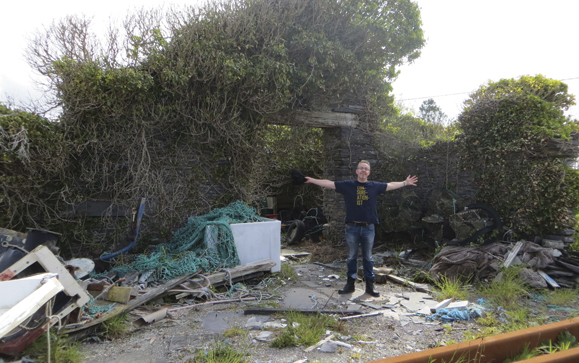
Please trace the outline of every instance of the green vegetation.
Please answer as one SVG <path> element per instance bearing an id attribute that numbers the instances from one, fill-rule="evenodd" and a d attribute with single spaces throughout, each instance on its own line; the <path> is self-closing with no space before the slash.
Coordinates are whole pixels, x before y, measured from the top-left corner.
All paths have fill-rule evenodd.
<path id="1" fill-rule="evenodd" d="M 287 263 L 282 263 L 281 266 L 280 270 L 278 273 L 279 277 L 284 280 L 295 280 L 297 279 L 297 275 L 291 265 Z"/>
<path id="2" fill-rule="evenodd" d="M 465 150 L 462 166 L 474 170 L 476 177 L 476 183 L 480 189 L 477 195 L 477 201 L 491 205 L 500 213 L 506 225 L 512 225 L 516 232 L 525 235 L 542 235 L 564 227 L 574 228 L 576 221 L 568 215 L 568 210 L 577 210 L 579 206 L 579 175 L 561 162 L 560 155 L 549 154 L 547 146 L 555 139 L 567 140 L 577 133 L 578 123 L 563 115 L 563 111 L 575 103 L 575 97 L 567 93 L 567 84 L 538 75 L 534 77 L 524 76 L 517 79 L 505 79 L 482 86 L 465 102 L 466 107 L 458 119 L 462 132 L 457 139 Z"/>
<path id="3" fill-rule="evenodd" d="M 250 361 L 247 357 L 246 351 L 239 352 L 232 348 L 232 347 L 221 342 L 217 342 L 214 348 L 207 351 L 203 351 L 199 350 L 193 359 L 188 360 L 187 363 L 245 363 Z"/>
<path id="4" fill-rule="evenodd" d="M 82 361 L 83 357 L 79 349 L 80 343 L 68 341 L 66 336 L 53 334 L 50 335 L 50 361 L 48 358 L 49 347 L 48 346 L 47 334 L 44 333 L 23 351 L 23 355 L 35 359 L 36 362 L 44 363 L 48 362 L 57 363 L 77 363 Z"/>
<path id="5" fill-rule="evenodd" d="M 505 360 L 504 363 L 510 363 L 523 360 L 529 359 L 538 356 L 539 354 L 540 353 L 533 349 L 529 349 L 529 343 L 527 343 L 524 348 L 522 352 L 516 355 L 515 357 L 511 358 Z"/>
<path id="6" fill-rule="evenodd" d="M 103 322 L 100 326 L 100 330 L 104 337 L 111 339 L 117 339 L 125 337 L 129 331 L 129 326 L 127 322 L 128 315 L 127 313 L 123 313 L 114 316 L 110 318 Z"/>
<path id="7" fill-rule="evenodd" d="M 227 329 L 227 330 L 223 332 L 223 336 L 227 338 L 231 338 L 237 336 L 246 336 L 247 334 L 248 333 L 244 330 L 238 327 L 232 327 L 234 328 Z"/>
<path id="8" fill-rule="evenodd" d="M 301 110 L 325 110 L 330 103 L 346 103 L 353 99 L 365 106 L 365 117 L 373 129 L 385 118 L 395 113 L 390 83 L 397 75 L 399 66 L 417 58 L 424 43 L 418 6 L 410 0 L 391 1 L 287 0 L 244 0 L 235 2 L 215 1 L 198 8 L 143 10 L 129 15 L 121 30 L 112 29 L 109 37 L 93 34 L 88 19 L 74 16 L 62 19 L 42 33 L 30 44 L 28 58 L 50 85 L 54 103 L 63 109 L 57 120 L 41 130 L 42 140 L 33 135 L 34 130 L 17 119 L 12 109 L 6 111 L 15 127 L 3 128 L 1 145 L 8 145 L 19 137 L 20 126 L 27 130 L 32 164 L 20 169 L 21 161 L 9 155 L 8 164 L 0 164 L 12 173 L 11 180 L 2 181 L 0 213 L 6 221 L 1 226 L 18 230 L 34 224 L 63 234 L 62 241 L 91 246 L 124 242 L 127 220 L 99 220 L 89 227 L 87 219 L 72 220 L 63 216 L 67 205 L 97 198 L 112 201 L 111 209 L 130 209 L 144 195 L 154 196 L 158 210 L 146 218 L 140 238 L 145 247 L 150 241 L 166 238 L 186 218 L 240 200 L 257 207 L 262 199 L 290 182 L 288 171 L 297 167 L 311 175 L 320 175 L 321 145 L 324 131 L 301 128 L 295 114 Z M 99 240 L 91 231 L 102 229 L 112 232 Z M 183 186 L 175 196 L 174 189 L 166 187 L 167 182 Z M 267 126 L 271 123 L 293 126 Z M 23 190 L 13 190 L 19 184 Z"/>
<path id="9" fill-rule="evenodd" d="M 551 354 L 555 353 L 559 351 L 564 351 L 578 346 L 576 337 L 569 333 L 569 331 L 566 331 L 559 333 L 556 344 L 551 341 L 542 341 L 540 346 L 534 349 L 529 349 L 529 344 L 525 345 L 523 351 L 512 358 L 506 359 L 503 363 L 510 363 L 532 358 L 540 355 L 547 354 Z"/>
<path id="10" fill-rule="evenodd" d="M 546 295 L 546 300 L 547 304 L 551 305 L 566 306 L 574 306 L 577 300 L 578 294 L 577 290 L 573 289 L 556 289 L 558 290 L 549 291 Z"/>
<path id="11" fill-rule="evenodd" d="M 295 312 L 291 312 L 286 315 L 287 322 L 287 326 L 277 338 L 271 343 L 271 347 L 278 348 L 282 348 L 294 346 L 303 346 L 307 347 L 315 344 L 320 341 L 327 330 L 340 331 L 343 329 L 343 325 L 337 320 L 329 316 L 320 314 L 313 315 L 309 314 L 307 315 Z"/>
<path id="12" fill-rule="evenodd" d="M 464 300 L 468 297 L 468 292 L 465 287 L 463 282 L 459 279 L 455 280 L 450 279 L 444 275 L 440 275 L 440 276 L 434 283 L 437 289 L 436 296 L 437 294 L 437 299 L 443 300 L 451 298 L 458 300 Z"/>
<path id="13" fill-rule="evenodd" d="M 510 266 L 509 268 L 503 269 L 499 281 L 488 284 L 478 286 L 478 291 L 482 296 L 487 298 L 496 305 L 505 308 L 517 308 L 518 305 L 521 299 L 527 295 L 528 289 L 519 277 L 520 266 Z"/>

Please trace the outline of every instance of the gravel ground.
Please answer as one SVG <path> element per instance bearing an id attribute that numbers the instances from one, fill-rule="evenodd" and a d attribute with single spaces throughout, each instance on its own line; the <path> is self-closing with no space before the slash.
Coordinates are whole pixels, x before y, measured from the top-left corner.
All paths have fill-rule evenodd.
<path id="1" fill-rule="evenodd" d="M 306 309 L 352 309 L 370 313 L 380 311 L 384 314 L 345 320 L 343 333 L 335 333 L 334 341 L 345 343 L 350 346 L 339 346 L 332 352 L 325 352 L 317 348 L 307 353 L 304 347 L 298 347 L 278 349 L 269 347 L 269 342 L 283 330 L 275 326 L 284 322 L 278 318 L 266 315 L 245 315 L 244 310 L 249 308 L 264 307 L 264 303 L 234 303 L 210 305 L 184 310 L 152 324 L 136 328 L 126 338 L 100 342 L 89 339 L 82 343 L 81 350 L 85 357 L 84 361 L 94 363 L 132 363 L 190 362 L 199 350 L 210 350 L 220 344 L 226 344 L 246 353 L 248 362 L 262 362 L 281 363 L 302 361 L 306 358 L 310 362 L 367 362 L 431 348 L 441 344 L 462 341 L 464 331 L 478 329 L 475 322 L 456 322 L 444 325 L 438 320 L 430 321 L 415 312 L 420 308 L 427 308 L 438 303 L 427 294 L 416 292 L 406 287 L 391 283 L 377 284 L 376 288 L 382 295 L 378 298 L 373 298 L 363 292 L 363 283 L 356 283 L 356 293 L 348 295 L 337 295 L 337 290 L 343 287 L 343 279 L 335 280 L 336 271 L 313 264 L 293 264 L 294 269 L 298 275 L 298 279 L 286 281 L 282 287 L 272 285 L 261 292 L 276 295 L 279 308 Z M 247 332 L 246 336 L 227 338 L 222 334 L 226 329 L 237 327 Z M 132 314 L 132 321 L 138 317 Z M 374 309 L 386 305 L 386 308 Z"/>

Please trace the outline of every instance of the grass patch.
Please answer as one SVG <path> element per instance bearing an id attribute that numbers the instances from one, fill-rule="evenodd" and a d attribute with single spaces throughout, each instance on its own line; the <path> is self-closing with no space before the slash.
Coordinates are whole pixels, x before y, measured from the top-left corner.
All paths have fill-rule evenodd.
<path id="1" fill-rule="evenodd" d="M 486 327 L 491 327 L 495 326 L 499 324 L 499 322 L 495 315 L 491 313 L 487 313 L 482 317 L 476 320 L 478 324 L 479 324 Z"/>
<path id="2" fill-rule="evenodd" d="M 51 334 L 50 353 L 50 362 L 55 363 L 74 363 L 81 362 L 83 358 L 82 354 L 79 349 L 79 342 L 70 342 L 65 335 L 61 335 Z M 44 333 L 23 351 L 23 355 L 34 359 L 35 362 L 42 363 L 48 362 L 48 347 L 47 334 Z"/>
<path id="3" fill-rule="evenodd" d="M 454 280 L 450 279 L 444 275 L 441 275 L 434 283 L 437 289 L 436 294 L 437 299 L 443 300 L 451 298 L 458 300 L 465 300 L 469 295 L 463 282 L 458 279 Z"/>
<path id="4" fill-rule="evenodd" d="M 239 352 L 230 346 L 225 344 L 221 342 L 217 342 L 215 347 L 211 350 L 207 351 L 199 351 L 193 359 L 189 359 L 186 363 L 245 363 L 249 362 L 248 356 L 245 351 Z"/>
<path id="5" fill-rule="evenodd" d="M 570 306 L 575 305 L 577 298 L 578 291 L 573 289 L 556 289 L 558 290 L 551 291 L 545 296 L 547 304 L 551 305 L 566 306 Z"/>
<path id="6" fill-rule="evenodd" d="M 238 327 L 232 327 L 234 328 L 227 329 L 227 330 L 223 332 L 223 336 L 227 338 L 231 338 L 237 336 L 245 336 L 248 334 L 244 330 Z"/>
<path id="7" fill-rule="evenodd" d="M 279 277 L 284 280 L 297 280 L 297 275 L 293 268 L 290 264 L 286 263 L 282 263 L 280 269 L 278 273 Z"/>
<path id="8" fill-rule="evenodd" d="M 530 349 L 529 347 L 529 343 L 527 343 L 524 347 L 522 352 L 512 358 L 507 359 L 503 362 L 505 363 L 509 363 L 524 360 L 526 360 L 537 356 L 541 353 L 534 349 Z"/>
<path id="9" fill-rule="evenodd" d="M 103 336 L 109 339 L 118 339 L 126 336 L 129 330 L 129 326 L 127 322 L 128 314 L 126 313 L 122 313 L 112 317 L 101 324 L 100 331 Z"/>
<path id="10" fill-rule="evenodd" d="M 344 326 L 343 322 L 339 321 L 332 317 L 321 314 L 309 314 L 307 315 L 295 312 L 291 312 L 286 315 L 287 323 L 287 327 L 282 331 L 281 335 L 272 342 L 269 346 L 276 348 L 282 348 L 296 346 L 310 346 L 319 342 L 327 330 L 342 331 Z"/>
<path id="11" fill-rule="evenodd" d="M 528 292 L 523 281 L 519 277 L 519 272 L 521 267 L 516 266 L 512 266 L 501 271 L 501 277 L 498 282 L 493 282 L 487 285 L 479 285 L 478 291 L 482 296 L 486 297 L 495 304 L 507 308 L 511 307 L 517 309 L 519 306 L 520 299 L 527 295 Z"/>

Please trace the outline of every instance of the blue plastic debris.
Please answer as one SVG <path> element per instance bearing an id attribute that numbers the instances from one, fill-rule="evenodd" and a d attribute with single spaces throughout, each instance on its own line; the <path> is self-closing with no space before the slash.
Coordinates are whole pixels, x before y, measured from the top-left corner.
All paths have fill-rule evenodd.
<path id="1" fill-rule="evenodd" d="M 438 309 L 436 313 L 432 315 L 426 317 L 427 320 L 440 320 L 444 322 L 449 322 L 463 320 L 469 320 L 478 318 L 482 316 L 482 309 L 477 307 L 470 307 L 464 310 L 454 309 L 450 309 L 444 308 Z"/>

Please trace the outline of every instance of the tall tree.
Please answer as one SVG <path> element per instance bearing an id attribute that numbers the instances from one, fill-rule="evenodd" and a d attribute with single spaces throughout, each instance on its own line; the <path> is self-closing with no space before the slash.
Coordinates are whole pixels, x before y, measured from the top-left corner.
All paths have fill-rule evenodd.
<path id="1" fill-rule="evenodd" d="M 436 103 L 433 99 L 428 99 L 423 102 L 419 108 L 419 116 L 423 121 L 428 122 L 433 124 L 437 124 L 445 126 L 449 123 L 449 118 L 441 109 Z"/>

